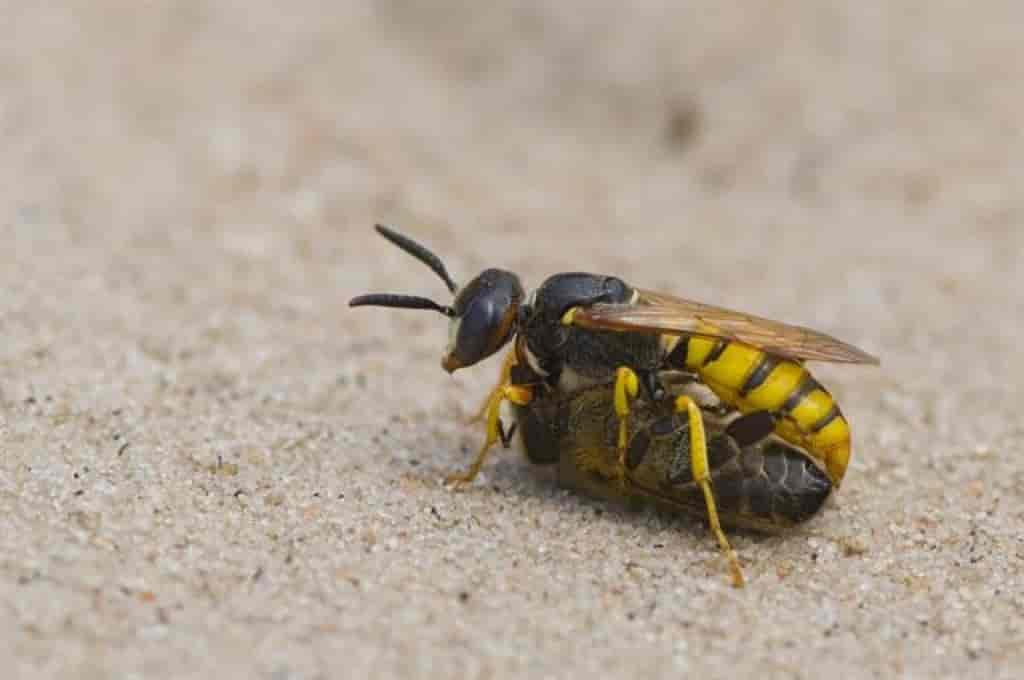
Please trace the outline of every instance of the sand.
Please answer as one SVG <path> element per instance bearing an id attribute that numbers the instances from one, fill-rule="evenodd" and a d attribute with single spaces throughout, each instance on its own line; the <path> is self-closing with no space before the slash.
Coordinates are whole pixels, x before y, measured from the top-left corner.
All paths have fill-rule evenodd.
<path id="1" fill-rule="evenodd" d="M 0 39 L 0 655 L 14 678 L 505 678 L 509 677 L 1012 678 L 1024 676 L 1024 418 L 1020 415 L 1024 197 L 1024 50 L 1021 3 L 747 3 L 739 10 L 715 2 L 561 3 L 380 3 L 250 2 L 5 3 Z M 350 296 L 373 290 L 446 297 L 442 282 L 371 232 L 377 220 L 400 227 L 437 249 L 460 282 L 489 265 L 514 269 L 532 286 L 559 270 L 605 271 L 640 285 L 820 328 L 881 356 L 882 368 L 819 365 L 814 372 L 836 395 L 854 428 L 855 455 L 840 494 L 808 525 L 779 536 L 732 534 L 750 583 L 732 590 L 713 540 L 698 522 L 596 502 L 559 489 L 552 471 L 531 466 L 514 450 L 496 455 L 470 489 L 453 494 L 441 479 L 469 463 L 483 433 L 464 422 L 497 373 L 496 360 L 448 377 L 439 366 L 447 329 L 437 314 L 347 309 Z"/>

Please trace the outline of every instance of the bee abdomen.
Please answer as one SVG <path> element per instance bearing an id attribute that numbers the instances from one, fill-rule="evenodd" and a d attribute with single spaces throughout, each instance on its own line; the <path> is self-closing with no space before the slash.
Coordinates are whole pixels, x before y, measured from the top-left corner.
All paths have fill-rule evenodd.
<path id="1" fill-rule="evenodd" d="M 730 474 L 724 474 L 714 480 L 715 497 L 724 518 L 730 523 L 758 528 L 779 528 L 807 520 L 819 511 L 831 491 L 833 486 L 826 472 L 801 452 L 779 442 L 769 442 L 759 449 L 745 449 L 739 469 Z"/>

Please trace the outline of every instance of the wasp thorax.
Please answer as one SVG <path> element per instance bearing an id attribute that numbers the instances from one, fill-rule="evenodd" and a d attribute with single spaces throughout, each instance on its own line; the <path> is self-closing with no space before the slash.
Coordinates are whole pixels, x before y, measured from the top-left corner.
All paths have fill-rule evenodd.
<path id="1" fill-rule="evenodd" d="M 449 343 L 441 365 L 449 372 L 477 363 L 498 351 L 514 335 L 519 303 L 524 298 L 524 291 L 518 277 L 513 273 L 497 269 L 487 269 L 458 291 L 452 306 L 453 313 L 449 333 Z"/>

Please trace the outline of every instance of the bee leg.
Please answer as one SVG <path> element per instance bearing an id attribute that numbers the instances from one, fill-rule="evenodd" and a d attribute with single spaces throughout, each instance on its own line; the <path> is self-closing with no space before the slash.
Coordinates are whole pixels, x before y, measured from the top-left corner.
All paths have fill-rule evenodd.
<path id="1" fill-rule="evenodd" d="M 516 363 L 516 350 L 513 346 L 507 353 L 503 359 L 498 381 L 494 389 L 498 389 L 509 384 L 511 375 L 512 368 Z M 490 403 L 490 395 L 483 400 L 477 411 L 467 422 L 470 424 L 483 421 L 487 413 L 487 410 Z"/>
<path id="2" fill-rule="evenodd" d="M 526 405 L 532 400 L 532 390 L 527 386 L 511 385 L 506 383 L 498 386 L 489 395 L 485 409 L 486 427 L 486 439 L 476 458 L 467 471 L 450 475 L 445 479 L 446 483 L 451 484 L 457 488 L 474 480 L 486 459 L 489 451 L 494 444 L 505 439 L 502 436 L 504 428 L 500 418 L 500 408 L 502 403 L 507 400 L 518 405 Z"/>
<path id="3" fill-rule="evenodd" d="M 519 424 L 514 422 L 506 432 L 502 421 L 499 417 L 498 424 L 499 435 L 504 449 L 510 448 L 512 440 Z"/>
<path id="4" fill-rule="evenodd" d="M 628 442 L 628 420 L 630 413 L 630 400 L 636 397 L 639 391 L 639 379 L 635 371 L 625 366 L 617 368 L 614 389 L 614 408 L 619 420 L 618 445 L 618 457 L 617 476 L 623 482 L 625 478 L 626 460 Z"/>
<path id="5" fill-rule="evenodd" d="M 734 587 L 743 587 L 744 579 L 737 555 L 731 546 L 720 525 L 717 509 L 711 485 L 707 449 L 707 444 L 702 415 L 699 405 L 691 398 L 683 394 L 677 398 L 675 404 L 676 411 L 680 413 L 685 411 L 688 415 L 690 436 L 691 466 L 693 479 L 700 487 L 704 495 L 710 526 L 727 560 Z"/>
<path id="6" fill-rule="evenodd" d="M 664 399 L 666 393 L 663 385 L 656 371 L 640 371 L 637 375 L 646 395 L 650 401 L 655 403 L 660 402 Z"/>

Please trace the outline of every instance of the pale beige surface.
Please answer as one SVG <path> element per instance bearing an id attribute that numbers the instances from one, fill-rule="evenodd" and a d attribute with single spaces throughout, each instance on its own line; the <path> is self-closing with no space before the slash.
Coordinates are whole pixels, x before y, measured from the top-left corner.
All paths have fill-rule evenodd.
<path id="1" fill-rule="evenodd" d="M 1024 444 L 1022 330 L 1024 5 L 1017 3 L 856 2 L 722 3 L 557 3 L 489 10 L 454 1 L 414 12 L 397 3 L 81 2 L 3 4 L 0 36 L 0 651 L 5 677 L 526 677 L 1020 677 L 1024 671 Z M 805 529 L 780 537 L 734 536 L 750 582 L 745 592 L 730 589 L 714 544 L 696 522 L 622 511 L 567 494 L 512 452 L 498 456 L 471 490 L 453 495 L 438 482 L 468 462 L 482 433 L 459 423 L 494 378 L 494 362 L 449 378 L 439 369 L 445 322 L 434 314 L 346 309 L 348 297 L 372 289 L 444 296 L 438 280 L 370 232 L 376 219 L 399 225 L 438 249 L 460 281 L 491 264 L 516 269 L 532 285 L 556 270 L 583 269 L 619 274 L 636 283 L 822 328 L 882 355 L 883 369 L 821 366 L 817 373 L 838 395 L 855 429 L 855 459 L 837 501 Z"/>

